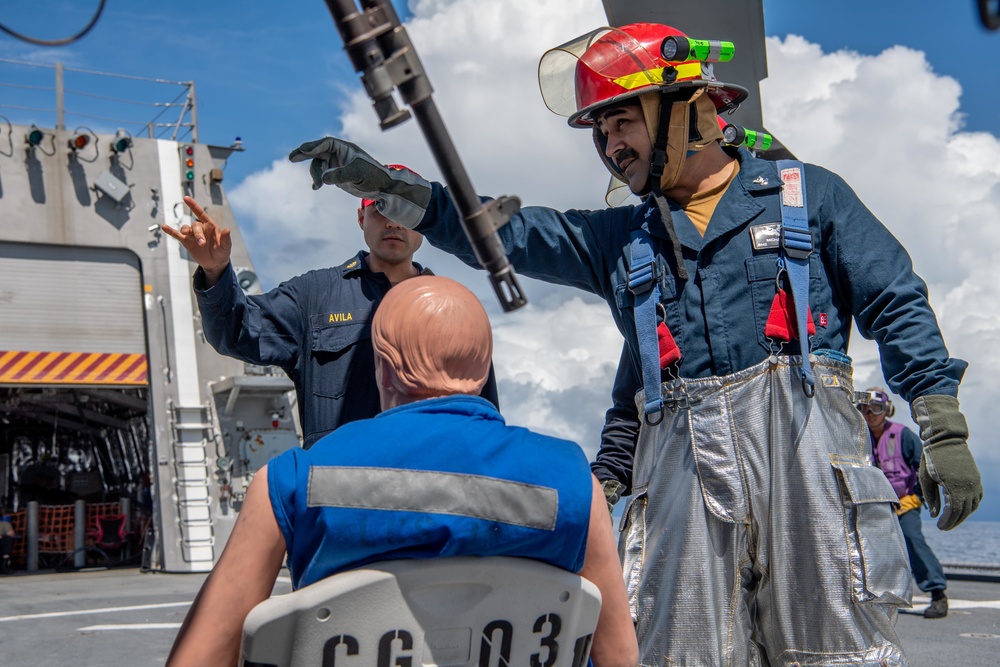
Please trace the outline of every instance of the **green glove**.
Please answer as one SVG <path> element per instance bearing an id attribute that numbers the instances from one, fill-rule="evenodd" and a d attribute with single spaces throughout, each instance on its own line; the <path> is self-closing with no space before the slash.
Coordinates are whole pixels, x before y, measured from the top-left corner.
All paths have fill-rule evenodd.
<path id="1" fill-rule="evenodd" d="M 621 483 L 613 479 L 602 480 L 601 484 L 608 504 L 609 514 L 613 512 L 614 506 L 621 497 L 621 493 L 624 487 Z"/>
<path id="2" fill-rule="evenodd" d="M 976 510 L 983 496 L 983 491 L 980 473 L 967 444 L 968 426 L 955 397 L 944 395 L 929 395 L 919 397 L 911 402 L 911 416 L 920 428 L 920 436 L 924 443 L 923 454 L 918 475 L 924 498 L 932 517 L 940 516 L 937 525 L 941 530 L 952 530 Z M 943 491 L 944 503 L 943 510 L 938 490 L 939 485 Z"/>
<path id="3" fill-rule="evenodd" d="M 354 196 L 375 200 L 377 209 L 383 216 L 408 229 L 414 229 L 423 218 L 431 198 L 431 188 L 429 182 L 407 169 L 390 169 L 379 163 L 362 149 L 354 144 L 331 137 L 304 143 L 289 154 L 289 161 L 296 162 L 311 160 L 310 171 L 313 181 L 313 190 L 318 189 L 324 184 L 334 185 Z"/>

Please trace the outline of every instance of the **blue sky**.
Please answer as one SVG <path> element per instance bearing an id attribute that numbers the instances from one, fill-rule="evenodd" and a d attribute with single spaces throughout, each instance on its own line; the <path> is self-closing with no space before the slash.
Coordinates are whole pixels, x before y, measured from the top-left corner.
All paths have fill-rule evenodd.
<path id="1" fill-rule="evenodd" d="M 764 0 L 770 78 L 761 87 L 765 122 L 799 157 L 838 171 L 908 249 L 926 281 L 952 354 L 972 362 L 960 396 L 973 431 L 972 446 L 987 481 L 987 501 L 975 518 L 1000 520 L 1000 456 L 993 434 L 1000 431 L 995 405 L 1000 404 L 1000 318 L 991 307 L 1000 297 L 1000 231 L 982 222 L 1000 220 L 1000 35 L 982 29 L 972 0 L 944 3 L 928 0 L 845 0 L 835 3 Z M 313 194 L 303 167 L 288 165 L 284 156 L 302 141 L 333 133 L 352 139 L 386 162 L 402 162 L 433 178 L 438 173 L 413 122 L 381 134 L 323 1 L 275 3 L 253 0 L 192 3 L 110 0 L 103 19 L 81 42 L 56 49 L 32 47 L 0 34 L 0 58 L 52 63 L 59 58 L 69 67 L 197 82 L 201 141 L 228 146 L 239 135 L 247 150 L 228 161 L 225 185 L 256 268 L 267 288 L 302 271 L 343 261 L 356 252 L 362 239 L 353 223 L 355 200 L 327 188 Z M 585 208 L 600 207 L 607 178 L 587 138 L 544 110 L 535 83 L 536 62 L 542 51 L 605 23 L 599 0 L 414 0 L 406 9 L 409 30 L 436 90 L 435 97 L 477 188 L 485 194 L 519 194 L 526 203 Z M 511 316 L 500 315 L 486 279 L 424 245 L 417 259 L 466 282 L 482 298 L 493 318 L 501 396 L 509 421 L 577 440 L 593 454 L 621 344 L 603 303 L 589 295 L 526 281 L 529 307 Z M 72 34 L 86 23 L 98 2 L 78 0 L 35 0 L 2 5 L 0 20 L 10 27 L 48 40 Z M 857 385 L 883 384 L 875 346 L 855 335 L 851 346 Z M 152 94 L 85 75 L 68 74 L 66 86 L 112 97 Z M 0 105 L 52 107 L 51 93 L 0 86 Z M 52 126 L 55 115 L 0 107 L 13 122 Z M 102 116 L 108 101 L 74 97 L 67 100 L 86 113 Z M 24 69 L 0 63 L 0 82 L 24 82 Z M 66 125 L 89 124 L 99 131 L 114 131 L 116 123 L 70 118 Z M 33 85 L 51 85 L 51 75 L 34 71 Z M 149 108 L 135 107 L 136 121 L 148 120 Z"/>
<path id="2" fill-rule="evenodd" d="M 174 80 L 196 80 L 202 141 L 227 145 L 238 134 L 249 150 L 229 165 L 227 176 L 235 183 L 318 131 L 337 131 L 338 110 L 343 101 L 340 86 L 359 87 L 324 2 L 317 0 L 277 4 L 258 0 L 218 0 L 202 3 L 165 3 L 148 0 L 110 0 L 99 23 L 84 39 L 68 47 L 50 48 L 32 47 L 0 34 L 0 57 L 52 62 L 60 58 L 67 66 Z M 1000 63 L 1000 33 L 989 33 L 979 23 L 974 0 L 957 0 L 947 12 L 937 0 L 844 0 L 835 3 L 794 0 L 764 0 L 765 24 L 767 35 L 799 34 L 828 52 L 847 48 L 870 56 L 898 43 L 925 51 L 935 72 L 956 78 L 963 85 L 962 108 L 969 129 L 1000 132 L 1000 88 L 995 74 Z M 0 22 L 38 38 L 55 39 L 72 34 L 84 26 L 97 6 L 97 0 L 36 0 L 7 3 L 0 11 Z M 408 15 L 406 3 L 394 0 L 400 14 Z M 15 91 L 0 89 L 0 105 Z M 10 67 L 0 63 L 0 76 L 4 81 Z M 80 83 L 93 84 L 97 79 L 80 75 Z M 577 0 L 580 7 L 592 0 Z M 549 45 L 538 44 L 539 53 Z"/>
<path id="3" fill-rule="evenodd" d="M 962 84 L 962 110 L 967 116 L 967 129 L 1000 132 L 1000 33 L 982 28 L 975 0 L 955 0 L 945 3 L 929 0 L 842 0 L 838 2 L 811 2 L 799 0 L 764 0 L 765 28 L 768 35 L 798 34 L 820 45 L 826 53 L 846 48 L 867 55 L 878 53 L 893 45 L 905 45 L 925 52 L 935 72 L 955 78 Z"/>

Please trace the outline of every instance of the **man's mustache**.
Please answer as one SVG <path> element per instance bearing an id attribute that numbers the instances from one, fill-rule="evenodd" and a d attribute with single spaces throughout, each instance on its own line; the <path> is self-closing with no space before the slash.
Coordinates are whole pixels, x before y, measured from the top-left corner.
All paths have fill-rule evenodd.
<path id="1" fill-rule="evenodd" d="M 618 155 L 615 160 L 616 165 L 621 172 L 622 170 L 622 162 L 631 159 L 638 159 L 638 154 L 636 150 L 626 146 Z"/>

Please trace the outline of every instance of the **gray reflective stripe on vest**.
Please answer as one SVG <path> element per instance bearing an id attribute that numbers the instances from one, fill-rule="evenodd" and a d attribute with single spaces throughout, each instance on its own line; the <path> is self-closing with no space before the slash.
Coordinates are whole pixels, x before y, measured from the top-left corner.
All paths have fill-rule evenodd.
<path id="1" fill-rule="evenodd" d="M 314 466 L 310 470 L 307 498 L 307 506 L 397 511 L 413 511 L 461 516 L 545 530 L 554 530 L 558 513 L 558 493 L 556 489 L 483 476 L 438 472 L 387 468 Z"/>

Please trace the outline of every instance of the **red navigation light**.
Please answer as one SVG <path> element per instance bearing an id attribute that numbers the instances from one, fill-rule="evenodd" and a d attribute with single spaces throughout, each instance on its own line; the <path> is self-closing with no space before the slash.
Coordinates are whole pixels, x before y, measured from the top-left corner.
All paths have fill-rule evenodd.
<path id="1" fill-rule="evenodd" d="M 88 134 L 80 132 L 75 132 L 70 138 L 68 143 L 70 148 L 74 150 L 74 151 L 83 149 L 90 143 L 90 137 Z"/>

